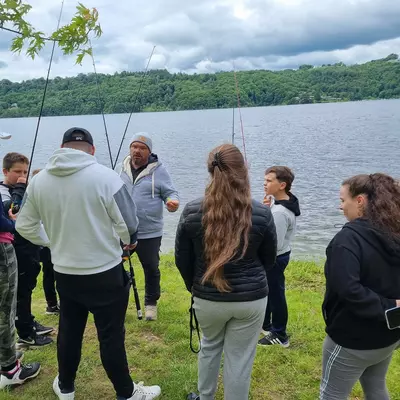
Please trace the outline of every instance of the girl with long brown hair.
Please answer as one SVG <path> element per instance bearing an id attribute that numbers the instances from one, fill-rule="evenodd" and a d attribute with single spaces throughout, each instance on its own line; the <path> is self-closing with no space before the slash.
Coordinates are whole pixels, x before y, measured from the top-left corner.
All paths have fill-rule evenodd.
<path id="1" fill-rule="evenodd" d="M 325 266 L 326 292 L 323 307 L 327 336 L 324 343 L 323 354 L 323 372 L 320 390 L 320 400 L 346 400 L 356 382 L 360 380 L 366 398 L 372 400 L 388 400 L 389 396 L 386 386 L 386 375 L 392 355 L 400 342 L 400 329 L 389 330 L 385 315 L 386 310 L 400 306 L 400 183 L 388 175 L 376 173 L 369 175 L 358 175 L 344 181 L 340 190 L 341 208 L 349 221 L 330 243 L 327 249 L 327 258 Z"/>
<path id="2" fill-rule="evenodd" d="M 188 203 L 183 212 L 178 226 L 175 247 L 176 264 L 185 282 L 187 289 L 194 295 L 194 308 L 203 334 L 198 361 L 198 386 L 200 397 L 190 394 L 190 399 L 213 400 L 216 392 L 222 351 L 224 354 L 224 389 L 225 399 L 234 400 L 248 400 L 251 374 L 257 343 L 264 317 L 268 291 L 266 270 L 273 266 L 276 256 L 276 232 L 270 208 L 251 199 L 248 171 L 241 153 L 236 146 L 227 144 L 216 148 L 210 152 L 207 164 L 210 180 L 203 197 Z"/>

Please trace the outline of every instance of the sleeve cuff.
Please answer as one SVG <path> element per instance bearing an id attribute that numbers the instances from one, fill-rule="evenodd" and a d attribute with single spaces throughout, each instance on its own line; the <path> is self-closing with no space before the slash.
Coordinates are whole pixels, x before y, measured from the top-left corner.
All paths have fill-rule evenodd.
<path id="1" fill-rule="evenodd" d="M 130 238 L 130 244 L 136 244 L 137 242 L 137 231 L 131 235 Z"/>

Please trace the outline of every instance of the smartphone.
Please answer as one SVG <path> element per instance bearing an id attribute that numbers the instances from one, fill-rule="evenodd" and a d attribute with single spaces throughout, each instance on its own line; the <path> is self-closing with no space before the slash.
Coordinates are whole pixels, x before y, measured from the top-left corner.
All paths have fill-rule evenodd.
<path id="1" fill-rule="evenodd" d="M 395 329 L 400 328 L 400 307 L 395 307 L 385 311 L 385 316 L 388 328 L 391 330 Z"/>

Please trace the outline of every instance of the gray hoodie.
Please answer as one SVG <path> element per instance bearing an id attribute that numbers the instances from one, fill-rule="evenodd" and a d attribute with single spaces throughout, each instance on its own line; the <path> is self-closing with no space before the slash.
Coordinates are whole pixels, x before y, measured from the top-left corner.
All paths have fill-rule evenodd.
<path id="1" fill-rule="evenodd" d="M 274 219 L 277 235 L 277 256 L 281 255 L 291 251 L 291 243 L 295 235 L 297 218 L 300 214 L 300 209 L 297 197 L 290 193 L 289 194 L 289 200 L 279 200 L 272 199 L 271 209 Z"/>
<path id="2" fill-rule="evenodd" d="M 63 148 L 54 152 L 45 169 L 35 176 L 29 183 L 16 224 L 16 230 L 25 238 L 35 244 L 50 247 L 55 271 L 66 274 L 79 275 L 88 275 L 104 272 L 121 263 L 122 250 L 120 240 L 126 244 L 135 243 L 138 224 L 135 205 L 126 187 L 116 172 L 98 163 L 95 157 L 78 150 Z M 45 231 L 41 227 L 41 220 Z"/>
<path id="3" fill-rule="evenodd" d="M 174 200 L 179 200 L 178 194 L 166 169 L 155 154 L 151 154 L 149 158 L 149 162 L 147 166 L 137 177 L 134 182 L 131 167 L 131 157 L 127 156 L 120 165 L 116 168 L 127 187 L 137 207 L 137 213 L 139 221 L 138 238 L 145 239 L 161 237 L 163 233 L 163 206 L 169 199 Z"/>

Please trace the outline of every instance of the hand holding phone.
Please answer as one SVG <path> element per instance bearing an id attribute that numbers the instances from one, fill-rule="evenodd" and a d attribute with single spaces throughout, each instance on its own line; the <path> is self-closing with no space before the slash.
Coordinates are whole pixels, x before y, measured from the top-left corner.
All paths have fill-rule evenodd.
<path id="1" fill-rule="evenodd" d="M 392 308 L 385 311 L 385 316 L 388 328 L 389 329 L 391 330 L 400 328 L 400 305 L 396 307 Z M 399 304 L 399 300 L 397 300 L 395 304 Z"/>

